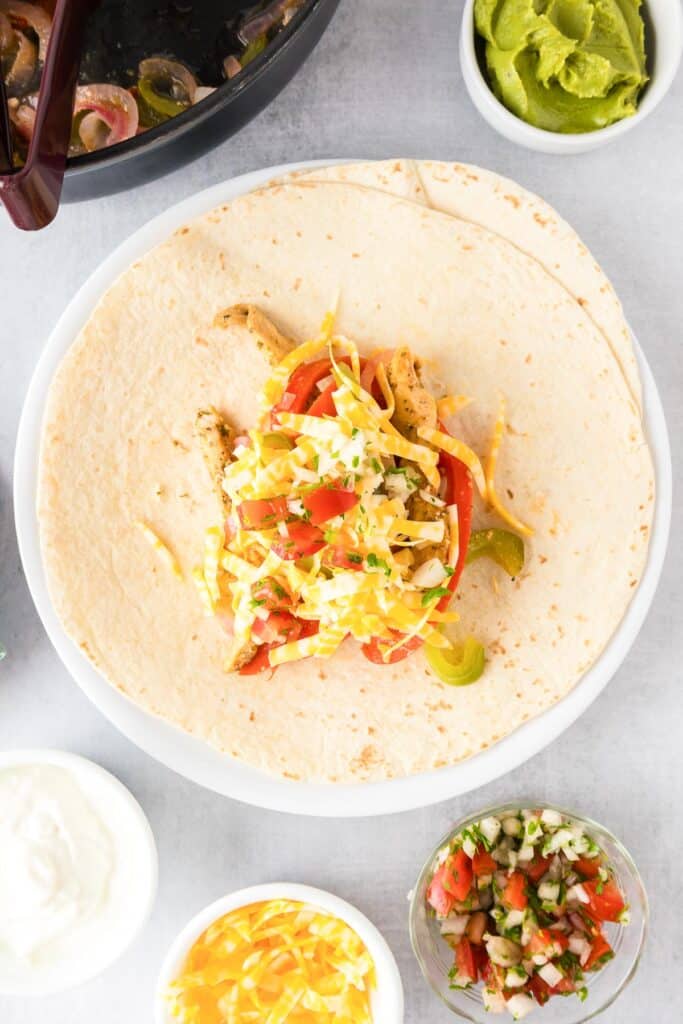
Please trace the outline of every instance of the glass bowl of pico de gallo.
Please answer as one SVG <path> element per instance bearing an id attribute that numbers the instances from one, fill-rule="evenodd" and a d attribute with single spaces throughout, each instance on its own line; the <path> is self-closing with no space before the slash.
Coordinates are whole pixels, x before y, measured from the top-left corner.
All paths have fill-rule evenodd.
<path id="1" fill-rule="evenodd" d="M 606 828 L 578 814 L 544 803 L 520 802 L 497 806 L 462 819 L 443 837 L 424 865 L 411 897 L 409 926 L 413 949 L 426 981 L 454 1014 L 477 1024 L 484 1024 L 498 1013 L 503 1019 L 522 1020 L 528 1016 L 558 1024 L 581 1024 L 600 1014 L 616 999 L 637 970 L 647 930 L 648 900 L 639 872 L 627 850 Z"/>

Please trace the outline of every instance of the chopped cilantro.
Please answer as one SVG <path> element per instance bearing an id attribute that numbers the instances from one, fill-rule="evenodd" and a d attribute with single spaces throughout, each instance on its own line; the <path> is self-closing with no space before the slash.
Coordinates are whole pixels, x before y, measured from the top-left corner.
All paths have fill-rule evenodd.
<path id="1" fill-rule="evenodd" d="M 349 552 L 346 557 L 351 563 L 356 564 L 362 564 L 362 557 L 359 553 Z"/>
<path id="2" fill-rule="evenodd" d="M 382 569 L 386 576 L 391 576 L 391 569 L 385 560 L 378 557 L 375 553 L 372 552 L 367 555 L 367 563 L 368 567 Z"/>
<path id="3" fill-rule="evenodd" d="M 447 587 L 438 586 L 429 589 L 423 594 L 421 603 L 424 608 L 434 601 L 442 597 L 451 594 Z"/>
<path id="4" fill-rule="evenodd" d="M 353 468 L 357 468 L 359 466 L 360 462 L 360 457 L 357 455 L 352 457 L 352 464 Z"/>
<path id="5" fill-rule="evenodd" d="M 320 455 L 316 454 L 313 459 L 313 467 L 316 473 L 320 472 L 319 471 L 319 456 Z"/>
<path id="6" fill-rule="evenodd" d="M 447 577 L 451 577 L 454 574 L 455 570 L 453 567 L 445 564 L 443 564 L 443 568 L 445 572 Z"/>
<path id="7" fill-rule="evenodd" d="M 372 467 L 376 473 L 382 473 L 382 467 L 379 461 L 374 457 L 371 461 Z"/>
<path id="8" fill-rule="evenodd" d="M 358 436 L 359 432 L 360 432 L 358 427 L 353 427 L 352 430 L 351 434 L 351 438 L 353 439 Z"/>
<path id="9" fill-rule="evenodd" d="M 263 599 L 251 599 L 248 606 L 252 609 L 255 609 L 265 604 L 265 598 Z"/>

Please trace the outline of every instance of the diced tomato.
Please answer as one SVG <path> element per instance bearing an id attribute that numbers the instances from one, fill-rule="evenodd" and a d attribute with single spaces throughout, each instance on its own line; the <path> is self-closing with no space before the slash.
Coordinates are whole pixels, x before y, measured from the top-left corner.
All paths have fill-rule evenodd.
<path id="1" fill-rule="evenodd" d="M 253 585 L 252 590 L 252 599 L 267 611 L 282 611 L 292 606 L 292 597 L 280 583 L 271 578 L 266 578 Z"/>
<path id="2" fill-rule="evenodd" d="M 254 656 L 251 661 L 239 669 L 239 675 L 254 675 L 270 669 L 272 670 L 269 660 L 269 653 L 270 647 L 267 645 L 261 645 Z"/>
<path id="3" fill-rule="evenodd" d="M 625 908 L 625 904 L 621 893 L 617 885 L 612 881 L 604 882 L 592 880 L 583 883 L 583 887 L 589 898 L 588 909 L 591 917 L 599 921 L 616 921 Z"/>
<path id="4" fill-rule="evenodd" d="M 256 618 L 252 626 L 252 634 L 264 643 L 273 646 L 296 641 L 300 636 L 302 627 L 301 622 L 288 612 L 280 612 L 274 611 L 269 614 L 267 619 Z"/>
<path id="5" fill-rule="evenodd" d="M 320 394 L 313 402 L 308 410 L 308 415 L 320 417 L 327 415 L 333 417 L 337 415 L 337 410 L 334 402 L 332 396 L 337 388 L 337 383 L 332 381 Z"/>
<path id="6" fill-rule="evenodd" d="M 551 928 L 550 933 L 552 937 L 552 941 L 557 955 L 560 955 L 568 949 L 569 943 L 568 935 L 558 929 Z"/>
<path id="7" fill-rule="evenodd" d="M 244 501 L 237 506 L 237 511 L 243 530 L 266 530 L 276 527 L 279 522 L 285 520 L 289 514 L 286 499 L 282 497 L 276 497 L 272 499 L 254 499 Z"/>
<path id="8" fill-rule="evenodd" d="M 612 948 L 602 932 L 599 931 L 592 944 L 590 954 L 584 966 L 584 970 L 591 970 L 604 959 L 609 959 L 614 955 Z"/>
<path id="9" fill-rule="evenodd" d="M 499 867 L 496 862 L 483 846 L 479 846 L 475 855 L 472 860 L 473 874 L 477 877 L 493 874 Z"/>
<path id="10" fill-rule="evenodd" d="M 527 878 L 522 872 L 514 872 L 508 879 L 507 883 L 502 895 L 502 900 L 507 907 L 516 910 L 524 910 L 528 904 L 528 899 L 526 891 Z"/>
<path id="11" fill-rule="evenodd" d="M 462 979 L 467 979 L 472 982 L 477 982 L 478 974 L 472 947 L 469 940 L 465 937 L 462 937 L 455 948 L 455 965 L 458 976 Z"/>
<path id="12" fill-rule="evenodd" d="M 487 929 L 488 919 L 487 914 L 481 910 L 472 914 L 468 922 L 465 934 L 472 944 L 478 946 L 482 944 L 483 940 L 483 936 Z"/>
<path id="13" fill-rule="evenodd" d="M 502 992 L 505 985 L 505 969 L 488 959 L 481 971 L 481 979 L 486 986 L 497 992 Z"/>
<path id="14" fill-rule="evenodd" d="M 450 890 L 451 878 L 450 872 L 447 864 L 443 864 L 434 874 L 427 890 L 427 900 L 439 916 L 445 917 L 449 914 L 453 906 L 454 898 Z"/>
<path id="15" fill-rule="evenodd" d="M 477 945 L 472 943 L 472 952 L 478 977 L 481 978 L 489 963 L 489 957 L 485 946 L 483 942 Z"/>
<path id="16" fill-rule="evenodd" d="M 362 556 L 354 552 L 350 552 L 340 545 L 330 549 L 325 553 L 324 560 L 326 564 L 339 568 L 358 571 L 363 571 L 363 561 Z"/>
<path id="17" fill-rule="evenodd" d="M 273 674 L 278 668 L 270 665 L 269 654 L 273 647 L 280 644 L 263 644 L 258 647 L 256 654 L 249 663 L 239 669 L 239 674 L 244 675 L 254 675 L 270 669 Z M 315 634 L 319 631 L 319 622 L 308 620 L 299 620 L 300 631 L 299 640 Z"/>
<path id="18" fill-rule="evenodd" d="M 533 934 L 524 950 L 526 954 L 532 956 L 538 954 L 542 954 L 550 958 L 561 955 L 568 947 L 568 937 L 563 933 L 558 931 L 545 929 L 541 929 Z"/>
<path id="19" fill-rule="evenodd" d="M 276 539 L 272 546 L 274 553 L 284 560 L 296 560 L 314 554 L 325 546 L 323 534 L 316 525 L 300 522 L 296 522 L 287 525 L 287 536 Z"/>
<path id="20" fill-rule="evenodd" d="M 461 901 L 465 900 L 471 890 L 473 878 L 472 862 L 463 849 L 461 847 L 453 856 L 449 857 L 447 864 L 449 865 L 453 879 L 452 893 L 456 901 Z"/>
<path id="21" fill-rule="evenodd" d="M 359 498 L 353 489 L 344 488 L 340 482 L 322 486 L 305 494 L 302 500 L 304 507 L 310 514 L 309 522 L 313 525 L 319 525 L 336 516 L 345 514 L 358 503 Z"/>
<path id="22" fill-rule="evenodd" d="M 576 861 L 572 863 L 572 869 L 585 879 L 593 879 L 597 877 L 601 866 L 601 857 L 596 857 L 591 859 L 587 858 L 580 858 Z"/>
<path id="23" fill-rule="evenodd" d="M 376 637 L 362 646 L 362 651 L 366 658 L 373 663 L 382 665 L 393 664 L 401 661 L 416 650 L 424 643 L 420 637 L 413 637 L 404 643 L 390 654 L 385 662 L 382 655 L 388 645 L 390 647 L 399 642 L 402 634 L 395 630 L 390 640 L 380 640 Z"/>
<path id="24" fill-rule="evenodd" d="M 539 1005 L 543 1006 L 548 1002 L 551 996 L 551 991 L 549 985 L 537 974 L 533 974 L 528 983 L 529 989 Z"/>
<path id="25" fill-rule="evenodd" d="M 547 858 L 537 855 L 532 861 L 528 863 L 524 869 L 529 878 L 535 883 L 538 883 L 543 876 L 549 869 L 551 862 L 551 858 Z"/>
<path id="26" fill-rule="evenodd" d="M 293 373 L 289 379 L 282 399 L 273 408 L 272 413 L 276 414 L 282 411 L 297 413 L 305 412 L 310 402 L 313 391 L 318 382 L 328 376 L 331 370 L 331 363 L 329 359 L 324 359 L 300 365 Z"/>
<path id="27" fill-rule="evenodd" d="M 563 995 L 574 992 L 576 988 L 575 981 L 569 977 L 564 977 L 558 984 L 552 987 L 551 994 Z"/>

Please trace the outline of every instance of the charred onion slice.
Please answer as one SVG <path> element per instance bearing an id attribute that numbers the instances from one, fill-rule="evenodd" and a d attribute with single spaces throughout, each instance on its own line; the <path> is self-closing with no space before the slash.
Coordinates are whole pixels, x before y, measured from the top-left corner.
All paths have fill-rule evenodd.
<path id="1" fill-rule="evenodd" d="M 131 93 L 121 87 L 108 84 L 92 84 L 77 87 L 74 109 L 74 115 L 87 111 L 78 128 L 78 134 L 86 150 L 90 151 L 121 142 L 134 136 L 138 129 L 139 118 L 137 105 Z"/>
<path id="2" fill-rule="evenodd" d="M 17 0 L 0 0 L 0 13 L 8 16 L 11 23 L 15 29 L 22 30 L 27 27 L 33 29 L 39 39 L 39 60 L 44 63 L 52 25 L 52 19 L 43 9 L 35 5 Z"/>

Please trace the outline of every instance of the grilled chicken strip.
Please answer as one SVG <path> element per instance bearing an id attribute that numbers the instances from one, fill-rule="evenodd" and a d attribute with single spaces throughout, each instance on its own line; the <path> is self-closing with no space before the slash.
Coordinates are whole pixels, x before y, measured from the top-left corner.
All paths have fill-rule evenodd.
<path id="1" fill-rule="evenodd" d="M 387 368 L 387 377 L 395 398 L 396 407 L 392 422 L 410 441 L 424 443 L 417 433 L 420 426 L 436 430 L 438 423 L 436 401 L 429 391 L 423 386 L 418 362 L 405 345 L 396 350 Z M 438 544 L 427 544 L 413 549 L 415 568 L 434 557 L 445 561 L 449 545 L 448 526 L 445 510 L 434 505 L 424 498 L 420 491 L 437 497 L 436 492 L 414 465 L 410 472 L 420 477 L 420 487 L 408 498 L 407 509 L 409 518 L 421 522 L 444 521 L 444 539 Z"/>
<path id="2" fill-rule="evenodd" d="M 423 443 L 417 433 L 419 427 L 437 428 L 437 411 L 435 399 L 423 386 L 419 372 L 419 364 L 406 346 L 401 346 L 395 352 L 387 368 L 387 377 L 395 398 L 396 407 L 392 422 L 410 441 Z"/>
<path id="3" fill-rule="evenodd" d="M 295 342 L 281 333 L 278 329 L 257 306 L 250 304 L 237 304 L 220 312 L 214 319 L 214 326 L 226 328 L 234 325 L 246 326 L 248 331 L 256 337 L 256 346 L 264 351 L 268 360 L 273 367 L 279 364 L 286 355 L 296 347 Z"/>
<path id="4" fill-rule="evenodd" d="M 206 467 L 218 498 L 226 515 L 230 512 L 231 505 L 229 497 L 223 489 L 222 485 L 225 467 L 231 461 L 235 435 L 235 431 L 214 408 L 211 407 L 205 410 L 200 410 L 195 421 L 195 436 L 199 443 Z"/>

